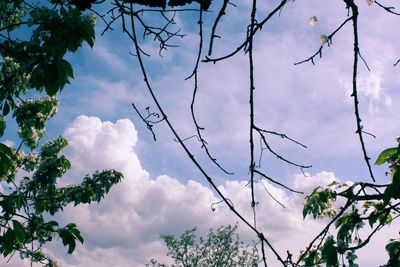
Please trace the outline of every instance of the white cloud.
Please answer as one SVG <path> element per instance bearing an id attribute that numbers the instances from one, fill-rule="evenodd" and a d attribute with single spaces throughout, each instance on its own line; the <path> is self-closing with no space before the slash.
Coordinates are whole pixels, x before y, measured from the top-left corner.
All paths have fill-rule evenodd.
<path id="1" fill-rule="evenodd" d="M 125 177 L 121 183 L 115 186 L 101 203 L 67 208 L 58 217 L 61 223 L 76 222 L 85 239 L 84 246 L 78 246 L 76 252 L 71 256 L 66 256 L 66 249 L 57 243 L 48 247 L 49 251 L 62 266 L 142 266 L 152 258 L 167 260 L 165 249 L 159 239 L 159 235 L 168 233 L 180 234 L 185 230 L 198 227 L 200 234 L 206 233 L 209 228 L 222 225 L 233 224 L 238 220 L 224 204 L 215 205 L 215 211 L 211 211 L 211 204 L 219 200 L 209 187 L 189 179 L 186 184 L 165 175 L 151 179 L 147 171 L 143 169 L 135 152 L 135 146 L 138 140 L 136 129 L 128 119 L 119 120 L 115 123 L 103 122 L 97 117 L 78 116 L 64 133 L 70 144 L 67 154 L 73 165 L 73 169 L 63 183 L 77 183 L 83 175 L 96 169 L 114 168 L 123 172 Z M 284 209 L 269 196 L 261 184 L 257 183 L 255 187 L 257 199 L 257 226 L 284 257 L 288 248 L 295 254 L 307 244 L 313 235 L 323 227 L 323 222 L 310 220 L 303 221 L 301 210 L 304 200 L 304 196 L 290 194 L 282 189 L 265 182 L 268 192 L 287 207 Z M 234 203 L 235 207 L 249 221 L 253 221 L 253 213 L 250 207 L 250 190 L 245 181 L 232 180 L 220 185 L 219 189 Z M 295 189 L 309 193 L 317 185 L 324 185 L 338 180 L 332 172 L 322 172 L 314 176 L 295 176 L 293 184 Z M 252 232 L 240 223 L 240 238 L 249 242 L 256 238 Z M 388 238 L 381 238 L 381 249 Z M 12 261 L 18 263 L 17 256 Z"/>
<path id="2" fill-rule="evenodd" d="M 364 101 L 368 103 L 369 112 L 373 113 L 382 107 L 389 107 L 392 103 L 392 99 L 385 89 L 382 85 L 384 78 L 384 71 L 381 63 L 377 62 L 373 64 L 372 69 L 365 75 L 359 75 L 361 76 L 358 80 L 358 84 L 357 86 L 359 98 Z M 346 94 L 346 101 L 352 104 L 352 99 L 350 96 L 353 90 L 351 82 L 345 82 L 344 85 L 347 91 Z"/>
<path id="3" fill-rule="evenodd" d="M 67 209 L 60 219 L 66 222 L 76 221 L 85 236 L 85 244 L 71 257 L 65 257 L 65 248 L 57 246 L 50 248 L 63 266 L 140 266 L 152 257 L 161 258 L 165 251 L 157 236 L 163 233 L 180 233 L 195 226 L 203 233 L 211 226 L 237 222 L 235 218 L 223 204 L 217 205 L 215 213 L 211 211 L 210 204 L 218 200 L 208 186 L 192 180 L 183 183 L 176 179 L 166 176 L 150 177 L 149 173 L 160 166 L 144 169 L 134 149 L 138 141 L 136 129 L 129 120 L 121 120 L 115 123 L 103 122 L 99 118 L 81 116 L 65 131 L 70 143 L 69 155 L 74 167 L 66 182 L 77 182 L 85 174 L 97 169 L 114 168 L 122 171 L 126 177 L 123 182 L 115 187 L 101 204 Z M 335 163 L 339 170 L 353 177 L 362 177 L 359 164 L 349 160 L 350 156 L 358 155 L 359 144 L 354 133 L 354 120 L 352 112 L 343 107 L 343 88 L 337 81 L 337 77 L 351 78 L 352 43 L 349 35 L 351 27 L 344 28 L 334 39 L 332 47 L 324 49 L 322 59 L 316 58 L 316 66 L 309 64 L 292 67 L 295 61 L 312 55 L 319 46 L 318 39 L 321 34 L 329 34 L 346 18 L 345 9 L 333 2 L 328 4 L 320 1 L 304 2 L 298 1 L 283 9 L 281 16 L 256 36 L 256 100 L 261 112 L 257 114 L 257 122 L 271 130 L 282 131 L 310 146 L 309 152 L 298 157 L 318 165 L 317 170 L 325 169 Z M 224 63 L 201 65 L 197 112 L 212 150 L 223 165 L 230 163 L 232 168 L 248 168 L 242 162 L 247 155 L 248 81 L 247 58 L 239 56 Z M 182 40 L 181 49 L 171 49 L 158 66 L 151 57 L 149 70 L 157 92 L 179 131 L 190 136 L 193 132 L 188 111 L 190 103 L 192 81 L 183 82 L 194 64 L 197 34 L 189 33 L 190 37 Z M 288 207 L 283 209 L 267 195 L 260 183 L 256 188 L 258 204 L 258 226 L 263 229 L 284 255 L 288 243 L 296 250 L 308 242 L 314 232 L 322 226 L 319 222 L 303 222 L 301 216 L 302 196 L 293 196 L 279 188 L 267 184 L 268 191 Z M 129 102 L 135 100 L 146 106 L 143 96 L 134 97 L 143 87 L 138 71 L 128 68 L 135 75 L 127 76 L 114 83 L 109 76 L 98 77 L 86 76 L 78 80 L 79 88 L 90 88 L 85 96 L 80 89 L 70 99 L 69 109 L 76 109 L 76 115 L 89 108 L 90 114 L 119 116 L 121 103 L 125 104 L 124 110 L 130 109 Z M 360 72 L 360 96 L 373 108 L 390 105 L 391 97 L 385 92 L 386 70 L 373 68 L 372 72 L 365 74 Z M 396 41 L 391 37 L 393 29 L 381 25 L 396 25 L 384 21 L 387 17 L 374 14 L 378 21 L 372 29 L 380 34 L 380 39 L 374 34 L 360 34 L 364 44 L 375 44 L 371 54 L 363 51 L 365 58 L 374 60 L 378 50 L 382 53 L 392 51 L 388 59 L 396 56 Z M 172 148 L 154 149 L 163 143 L 150 144 L 144 143 L 141 160 L 148 158 L 147 166 L 154 162 L 190 173 L 187 161 L 178 164 L 170 159 L 180 159 Z M 235 48 L 245 36 L 245 31 L 239 34 L 238 22 L 225 16 L 218 33 L 224 38 L 217 40 L 216 55 L 221 55 Z M 219 186 L 248 219 L 253 220 L 250 208 L 249 190 L 243 181 L 229 181 Z M 110 74 L 125 74 L 127 63 L 110 49 L 96 44 L 94 52 L 100 63 L 104 63 Z M 335 173 L 321 172 L 313 176 L 296 176 L 293 183 L 295 188 L 307 191 L 318 185 L 336 180 Z M 393 132 L 398 112 L 393 111 L 393 119 L 381 115 L 379 123 L 370 123 L 380 131 Z M 305 21 L 314 13 L 321 19 L 316 28 L 309 27 Z M 249 240 L 255 236 L 241 227 L 242 238 Z M 364 257 L 383 258 L 384 252 L 377 254 L 366 251 Z M 290 157 L 298 155 L 291 147 L 285 151 Z M 239 15 L 243 9 L 230 7 L 229 11 Z M 388 240 L 385 233 L 381 238 L 381 245 Z M 166 135 L 157 127 L 157 136 Z M 194 177 L 178 177 L 183 180 Z M 359 31 L 372 30 L 365 27 Z M 247 16 L 236 16 L 244 20 Z M 132 84 L 128 79 L 136 79 Z"/>
<path id="4" fill-rule="evenodd" d="M 327 185 L 333 182 L 337 182 L 341 181 L 339 179 L 335 177 L 335 174 L 331 172 L 327 172 L 323 171 L 314 176 L 309 175 L 311 174 L 305 173 L 305 175 L 296 175 L 294 178 L 294 187 L 298 190 L 302 192 L 306 192 L 308 193 L 312 192 L 312 190 L 318 186 L 322 187 Z"/>

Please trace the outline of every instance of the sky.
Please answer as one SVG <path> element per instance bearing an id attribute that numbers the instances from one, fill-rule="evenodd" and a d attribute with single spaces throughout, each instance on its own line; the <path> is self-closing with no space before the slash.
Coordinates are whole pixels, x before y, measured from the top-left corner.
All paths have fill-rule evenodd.
<path id="1" fill-rule="evenodd" d="M 210 206 L 220 200 L 202 175 L 191 162 L 164 123 L 154 125 L 157 142 L 130 105 L 132 101 L 143 113 L 148 106 L 152 112 L 157 110 L 147 91 L 135 57 L 130 54 L 134 47 L 115 24 L 114 31 L 100 35 L 105 25 L 98 19 L 96 43 L 92 50 L 86 46 L 68 58 L 74 66 L 75 79 L 61 93 L 59 112 L 47 125 L 48 138 L 63 134 L 70 144 L 65 152 L 73 167 L 60 184 L 78 183 L 86 173 L 111 168 L 121 171 L 125 177 L 100 203 L 67 208 L 56 218 L 63 224 L 76 222 L 85 240 L 72 255 L 66 255 L 66 248 L 55 242 L 45 248 L 62 266 L 144 266 L 152 257 L 168 263 L 165 246 L 159 238 L 161 234 L 180 234 L 195 226 L 203 236 L 211 228 L 237 223 L 238 219 L 222 204 Z M 370 181 L 357 136 L 351 92 L 351 78 L 353 51 L 351 24 L 347 25 L 335 35 L 330 47 L 325 46 L 321 58 L 317 57 L 314 64 L 293 65 L 314 54 L 320 46 L 321 35 L 329 35 L 348 17 L 342 1 L 292 1 L 268 24 L 255 37 L 254 57 L 255 63 L 255 121 L 258 126 L 267 130 L 281 132 L 306 145 L 306 149 L 279 137 L 267 136 L 271 146 L 282 155 L 297 163 L 313 167 L 303 171 L 278 160 L 273 155 L 263 154 L 261 168 L 278 181 L 306 194 L 298 195 L 264 181 L 255 185 L 257 201 L 257 226 L 284 257 L 288 249 L 295 255 L 310 242 L 313 236 L 324 227 L 324 221 L 302 220 L 302 209 L 305 196 L 317 186 L 333 182 Z M 184 141 L 220 188 L 248 220 L 252 220 L 248 182 L 249 151 L 248 56 L 241 52 L 234 57 L 219 63 L 201 63 L 199 67 L 199 87 L 195 111 L 212 154 L 223 167 L 234 174 L 228 176 L 211 163 L 194 137 Z M 357 2 L 360 8 L 359 29 L 361 52 L 371 71 L 361 63 L 358 72 L 360 108 L 364 129 L 377 137 L 365 136 L 367 150 L 373 162 L 381 150 L 396 145 L 395 137 L 400 135 L 398 119 L 400 94 L 399 66 L 392 66 L 400 57 L 398 40 L 394 37 L 399 17 L 389 14 L 375 4 L 369 5 L 363 0 Z M 158 45 L 149 38 L 141 41 L 142 48 L 152 56 L 144 58 L 150 81 L 169 118 L 182 138 L 193 136 L 196 132 L 189 112 L 194 79 L 185 80 L 192 72 L 197 53 L 197 13 L 177 14 L 176 25 L 186 36 L 172 41 L 180 47 L 168 49 L 158 56 Z M 219 26 L 214 53 L 220 57 L 233 50 L 244 40 L 251 7 L 249 1 L 234 1 L 235 7 L 230 5 Z M 387 257 L 383 248 L 389 239 L 398 237 L 398 223 L 394 223 L 372 240 L 371 245 L 359 252 L 359 266 L 377 266 L 384 263 Z M 209 36 L 211 24 L 219 7 L 216 1 L 205 15 L 204 28 L 205 36 Z M 261 20 L 277 5 L 278 1 L 259 2 L 257 19 Z M 239 224 L 239 238 L 250 243 L 257 237 L 243 225 Z M 378 183 L 387 183 L 386 168 L 373 166 Z M 0 266 L 30 266 L 15 255 L 7 264 L 1 259 Z M 266 254 L 272 266 L 279 266 L 272 255 Z M 308 19 L 317 16 L 318 24 L 311 26 Z M 144 17 L 155 24 L 158 17 Z M 395 5 L 395 1 L 386 0 L 385 5 Z M 269 194 L 287 207 L 282 207 Z"/>

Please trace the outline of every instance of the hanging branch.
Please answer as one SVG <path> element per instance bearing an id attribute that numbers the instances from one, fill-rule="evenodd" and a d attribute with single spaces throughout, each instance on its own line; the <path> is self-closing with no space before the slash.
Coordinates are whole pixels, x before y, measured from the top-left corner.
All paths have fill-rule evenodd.
<path id="1" fill-rule="evenodd" d="M 259 133 L 261 139 L 263 144 L 264 144 L 266 149 L 272 154 L 276 156 L 278 159 L 283 161 L 291 165 L 298 167 L 302 169 L 306 168 L 310 168 L 313 166 L 309 165 L 304 165 L 298 164 L 294 162 L 287 159 L 276 152 L 271 148 L 267 141 L 263 132 L 260 128 L 256 127 L 253 127 L 253 129 Z"/>
<path id="2" fill-rule="evenodd" d="M 134 49 L 136 50 L 137 58 L 141 71 L 144 78 L 144 81 L 149 93 L 163 118 L 165 122 L 180 145 L 192 162 L 200 172 L 206 179 L 210 184 L 215 191 L 221 198 L 231 211 L 261 239 L 271 250 L 276 257 L 278 261 L 282 263 L 283 267 L 285 265 L 284 261 L 280 255 L 264 235 L 260 232 L 238 212 L 230 202 L 219 189 L 216 185 L 212 179 L 195 158 L 180 137 L 169 119 L 166 114 L 153 90 L 153 89 L 149 81 L 145 66 L 142 57 L 142 52 L 139 46 L 137 39 L 136 29 L 135 22 L 135 17 L 132 4 L 130 4 L 130 25 L 132 33 L 128 31 L 126 25 L 125 16 L 122 17 L 122 27 L 124 34 L 125 32 L 134 44 Z"/>
<path id="3" fill-rule="evenodd" d="M 358 15 L 359 15 L 357 6 L 354 2 L 354 0 L 344 0 L 347 6 L 347 8 L 351 9 L 352 14 L 351 18 L 352 18 L 353 25 L 354 47 L 353 71 L 352 80 L 353 91 L 351 96 L 352 96 L 354 100 L 354 109 L 356 120 L 357 129 L 356 134 L 358 134 L 364 157 L 366 163 L 369 171 L 370 176 L 375 183 L 375 180 L 370 162 L 370 158 L 367 153 L 363 137 L 363 132 L 361 122 L 362 121 L 360 117 L 359 108 L 357 80 L 358 70 L 358 58 L 360 54 L 358 34 Z"/>
<path id="4" fill-rule="evenodd" d="M 248 28 L 248 38 L 247 36 L 248 44 L 248 49 L 247 49 L 249 64 L 249 124 L 249 132 L 250 154 L 250 159 L 249 168 L 250 176 L 251 198 L 251 207 L 255 210 L 255 205 L 254 180 L 254 172 L 255 168 L 254 151 L 254 125 L 255 127 L 254 118 L 254 93 L 255 89 L 254 76 L 253 48 L 253 34 L 252 34 L 256 24 L 256 18 L 255 20 L 256 12 L 256 0 L 253 0 L 251 16 L 251 20 L 250 24 Z"/>
<path id="5" fill-rule="evenodd" d="M 199 28 L 199 45 L 197 57 L 195 65 L 193 71 L 190 76 L 185 79 L 187 80 L 193 77 L 194 79 L 194 87 L 192 95 L 192 99 L 190 107 L 193 122 L 196 128 L 197 135 L 200 142 L 201 142 L 201 146 L 205 151 L 209 159 L 221 170 L 225 173 L 232 175 L 233 173 L 226 170 L 218 163 L 216 158 L 212 156 L 207 145 L 207 141 L 203 137 L 201 131 L 205 129 L 200 126 L 197 120 L 195 113 L 195 104 L 198 88 L 198 73 L 200 58 L 202 53 L 203 45 L 203 10 L 200 6 L 199 15 L 199 22 L 198 20 Z"/>
<path id="6" fill-rule="evenodd" d="M 227 5 L 229 2 L 229 0 L 224 0 L 224 1 L 220 10 L 216 18 L 212 27 L 210 39 L 209 49 L 208 52 L 208 56 L 211 56 L 213 47 L 213 43 L 215 38 L 219 38 L 221 37 L 215 34 L 217 26 L 219 25 L 219 21 L 221 20 L 222 16 L 226 14 L 225 12 Z"/>

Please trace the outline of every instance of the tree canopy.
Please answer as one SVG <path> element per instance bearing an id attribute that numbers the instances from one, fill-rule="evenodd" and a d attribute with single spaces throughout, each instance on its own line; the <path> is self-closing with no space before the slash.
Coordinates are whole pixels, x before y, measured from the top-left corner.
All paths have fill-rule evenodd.
<path id="1" fill-rule="evenodd" d="M 210 230 L 206 238 L 201 237 L 197 238 L 195 229 L 185 231 L 178 239 L 173 235 L 162 235 L 161 237 L 167 247 L 168 251 L 167 255 L 171 257 L 175 264 L 171 266 L 177 266 L 187 267 L 196 266 L 200 267 L 235 266 L 250 267 L 257 266 L 259 260 L 257 254 L 256 248 L 245 244 L 239 240 L 239 238 L 236 233 L 237 227 L 229 225 L 225 227 L 220 227 L 214 231 L 213 229 Z M 159 263 L 153 259 L 146 266 L 151 267 L 165 267 L 169 265 Z"/>
<path id="2" fill-rule="evenodd" d="M 62 2 L 54 1 L 41 5 L 32 4 L 22 1 L 0 1 L 1 12 L 0 19 L 0 51 L 1 57 L 0 90 L 0 137 L 4 135 L 8 124 L 14 119 L 18 125 L 19 147 L 13 148 L 1 142 L 0 147 L 0 180 L 3 186 L 0 195 L 1 213 L 0 218 L 1 236 L 0 251 L 3 257 L 11 256 L 18 251 L 22 257 L 49 266 L 55 266 L 55 261 L 43 253 L 42 247 L 57 236 L 67 248 L 70 255 L 74 250 L 77 242 L 83 243 L 84 239 L 74 222 L 63 226 L 51 217 L 60 212 L 69 204 L 77 205 L 101 200 L 114 184 L 118 183 L 122 178 L 122 174 L 114 170 L 104 170 L 85 176 L 80 184 L 63 186 L 59 186 L 58 180 L 72 167 L 69 161 L 61 152 L 68 145 L 67 140 L 60 136 L 40 144 L 40 140 L 45 136 L 46 124 L 57 111 L 58 100 L 56 95 L 62 90 L 73 76 L 73 68 L 65 58 L 68 52 L 75 52 L 85 43 L 93 46 L 95 37 L 94 28 L 95 16 L 83 14 L 71 5 L 63 5 Z M 18 35 L 22 32 L 22 38 Z"/>

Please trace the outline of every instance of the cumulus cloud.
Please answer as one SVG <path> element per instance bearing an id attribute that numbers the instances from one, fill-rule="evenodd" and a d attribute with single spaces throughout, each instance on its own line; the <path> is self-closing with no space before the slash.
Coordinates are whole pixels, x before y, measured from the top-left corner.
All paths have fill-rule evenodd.
<path id="1" fill-rule="evenodd" d="M 209 228 L 230 224 L 235 224 L 238 220 L 224 204 L 215 204 L 213 212 L 210 206 L 220 200 L 208 186 L 190 179 L 185 183 L 165 175 L 153 178 L 143 168 L 135 152 L 135 146 L 138 140 L 136 129 L 130 120 L 122 119 L 114 123 L 101 120 L 95 117 L 78 116 L 64 133 L 69 142 L 67 154 L 74 167 L 62 183 L 78 183 L 82 176 L 95 170 L 114 168 L 124 173 L 125 178 L 121 183 L 115 186 L 100 204 L 82 205 L 75 207 L 68 207 L 56 218 L 63 224 L 76 221 L 85 239 L 84 246 L 79 246 L 73 255 L 67 257 L 65 248 L 56 242 L 48 247 L 49 252 L 61 266 L 143 266 L 152 258 L 168 261 L 165 249 L 158 235 L 170 233 L 179 235 L 185 230 L 197 227 L 201 235 L 205 234 Z M 306 245 L 315 234 L 323 228 L 323 222 L 310 220 L 303 221 L 301 210 L 304 200 L 304 196 L 290 194 L 282 189 L 265 182 L 255 185 L 257 200 L 257 225 L 281 254 L 285 255 L 287 248 L 296 253 Z M 250 189 L 245 181 L 231 180 L 222 184 L 218 187 L 234 204 L 236 209 L 249 221 L 253 221 L 253 213 L 250 207 Z M 333 181 L 339 181 L 332 172 L 322 172 L 315 175 L 295 176 L 293 182 L 294 188 L 309 193 L 316 185 L 325 185 Z M 241 239 L 250 242 L 256 238 L 252 232 L 243 225 L 239 225 L 239 232 Z M 15 256 L 9 266 L 22 266 Z M 269 194 L 287 207 L 285 208 L 271 198 Z"/>

